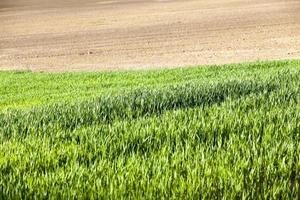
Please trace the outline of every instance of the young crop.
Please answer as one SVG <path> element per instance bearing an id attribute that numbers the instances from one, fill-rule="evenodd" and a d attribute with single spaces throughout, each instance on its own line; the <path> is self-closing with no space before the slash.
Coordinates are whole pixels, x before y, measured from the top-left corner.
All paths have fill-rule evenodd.
<path id="1" fill-rule="evenodd" d="M 201 71 L 177 70 L 163 73 L 188 75 L 192 77 L 206 77 L 205 81 L 201 81 L 196 78 L 172 84 L 146 85 L 123 92 L 104 93 L 91 99 L 86 100 L 46 104 L 23 109 L 15 108 L 5 109 L 0 114 L 0 199 L 222 199 L 299 199 L 300 189 L 300 65 L 295 62 L 268 63 L 246 67 L 240 71 L 235 68 L 219 68 L 225 71 L 235 70 L 239 74 L 250 75 L 237 77 L 224 75 L 219 79 L 209 75 L 216 73 L 217 68 L 206 68 Z M 162 72 L 151 72 L 154 79 L 159 80 Z M 121 73 L 114 76 L 129 76 Z"/>

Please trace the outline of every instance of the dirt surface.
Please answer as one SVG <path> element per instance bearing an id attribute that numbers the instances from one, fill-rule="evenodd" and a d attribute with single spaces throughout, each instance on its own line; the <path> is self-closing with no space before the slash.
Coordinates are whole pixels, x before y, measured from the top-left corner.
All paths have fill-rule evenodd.
<path id="1" fill-rule="evenodd" d="M 205 64 L 216 64 L 263 60 L 286 59 L 300 58 L 300 0 L 154 0 L 68 0 L 64 1 L 54 0 L 50 1 L 44 0 L 0 0 L 0 70 L 8 69 L 42 71 L 82 71 L 105 70 L 121 70 L 200 65 Z"/>

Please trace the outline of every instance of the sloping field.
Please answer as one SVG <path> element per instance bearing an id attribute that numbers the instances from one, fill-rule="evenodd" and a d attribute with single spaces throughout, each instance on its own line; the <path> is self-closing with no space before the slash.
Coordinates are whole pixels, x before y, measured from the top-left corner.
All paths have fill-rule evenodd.
<path id="1" fill-rule="evenodd" d="M 239 0 L 129 0 L 89 0 L 85 1 L 73 0 L 64 1 L 28 0 L 1 0 L 0 5 L 0 69 L 9 69 L 43 71 L 80 71 L 132 69 L 167 67 L 238 62 L 264 60 L 300 58 L 300 0 L 253 0 L 249 1 Z"/>
<path id="2" fill-rule="evenodd" d="M 212 67 L 189 68 L 146 72 L 76 73 L 53 74 L 49 73 L 13 72 L 0 72 L 0 111 L 0 199 L 222 199 L 298 199 L 300 191 L 300 61 L 283 61 Z"/>

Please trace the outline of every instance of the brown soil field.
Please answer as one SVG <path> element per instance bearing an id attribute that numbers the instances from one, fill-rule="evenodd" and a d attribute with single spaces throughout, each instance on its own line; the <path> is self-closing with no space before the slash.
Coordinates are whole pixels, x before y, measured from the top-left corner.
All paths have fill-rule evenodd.
<path id="1" fill-rule="evenodd" d="M 44 0 L 1 0 L 0 5 L 0 70 L 9 70 L 54 71 L 52 72 L 67 71 L 122 70 L 135 69 L 164 68 L 171 67 L 246 62 L 262 60 L 293 59 L 300 58 L 300 0 L 294 0 L 136 0 Z"/>

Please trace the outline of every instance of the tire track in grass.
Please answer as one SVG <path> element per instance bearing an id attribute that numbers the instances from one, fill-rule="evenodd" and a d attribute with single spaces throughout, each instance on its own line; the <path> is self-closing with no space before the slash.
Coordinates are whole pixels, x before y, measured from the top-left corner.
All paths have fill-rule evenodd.
<path id="1" fill-rule="evenodd" d="M 58 104 L 39 108 L 35 108 L 29 111 L 13 110 L 9 110 L 0 114 L 0 132 L 4 138 L 17 137 L 26 137 L 29 133 L 38 134 L 44 134 L 54 129 L 61 129 L 74 130 L 86 126 L 102 123 L 111 123 L 116 120 L 134 119 L 140 117 L 145 117 L 153 115 L 160 115 L 166 111 L 186 108 L 199 107 L 205 107 L 224 102 L 227 98 L 240 98 L 252 94 L 258 94 L 264 92 L 268 94 L 279 87 L 272 82 L 264 81 L 248 81 L 230 81 L 222 83 L 204 85 L 192 84 L 187 84 L 180 86 L 174 86 L 155 90 L 141 89 L 121 95 L 111 96 L 104 96 L 89 102 L 83 102 L 71 105 L 63 104 Z"/>

